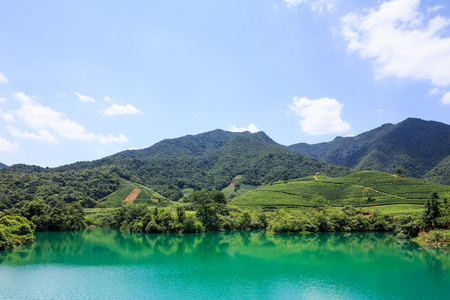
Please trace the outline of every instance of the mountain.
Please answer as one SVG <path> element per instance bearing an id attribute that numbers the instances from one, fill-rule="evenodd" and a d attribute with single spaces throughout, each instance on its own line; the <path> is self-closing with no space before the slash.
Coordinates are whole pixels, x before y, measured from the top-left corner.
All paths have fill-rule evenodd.
<path id="1" fill-rule="evenodd" d="M 215 189 L 220 190 L 228 186 L 234 177 L 241 175 L 243 183 L 258 185 L 286 178 L 290 179 L 312 175 L 318 172 L 326 174 L 332 177 L 349 174 L 351 170 L 347 168 L 328 164 L 295 152 L 275 142 L 263 132 L 252 133 L 233 133 L 220 130 L 217 130 L 197 135 L 162 141 L 148 148 L 140 150 L 125 151 L 102 159 L 90 162 L 81 162 L 56 168 L 58 172 L 73 171 L 102 167 L 108 167 L 125 179 L 145 185 L 154 189 L 168 199 L 175 200 L 171 195 L 179 195 L 179 189 L 187 187 L 197 189 Z"/>
<path id="2" fill-rule="evenodd" d="M 397 124 L 387 124 L 354 137 L 338 137 L 331 142 L 312 145 L 302 143 L 288 146 L 292 150 L 318 159 L 331 164 L 349 167 L 358 170 L 373 170 L 393 172 L 398 168 L 403 169 L 408 176 L 427 179 L 432 178 L 438 183 L 450 184 L 449 173 L 442 170 L 450 170 L 450 159 L 446 159 L 450 154 L 450 125 L 433 121 L 429 121 L 413 118 L 409 118 Z"/>
<path id="3" fill-rule="evenodd" d="M 324 173 L 332 177 L 352 173 L 349 168 L 334 166 L 300 154 L 275 143 L 263 133 L 254 134 L 246 134 L 237 136 L 221 147 L 211 153 L 201 156 L 186 155 L 182 156 L 177 154 L 173 157 L 168 157 L 167 153 L 162 155 L 145 157 L 141 155 L 137 158 L 126 157 L 122 155 L 114 155 L 99 161 L 93 162 L 96 167 L 106 165 L 116 165 L 130 175 L 131 180 L 155 188 L 165 196 L 171 197 L 163 193 L 164 188 L 175 185 L 180 188 L 187 187 L 198 189 L 215 189 L 220 190 L 229 185 L 232 179 L 238 175 L 242 175 L 244 183 L 256 185 L 273 181 L 279 180 L 286 174 L 286 178 L 296 178 L 314 174 L 318 172 Z M 205 141 L 205 145 L 210 144 Z"/>
<path id="4" fill-rule="evenodd" d="M 8 166 L 2 163 L 0 163 L 0 169 L 3 168 L 7 167 Z"/>
<path id="5" fill-rule="evenodd" d="M 249 136 L 254 139 L 266 142 L 270 144 L 277 144 L 263 132 L 251 133 L 247 131 L 245 132 L 229 132 L 218 129 L 216 130 L 195 135 L 188 135 L 178 138 L 163 140 L 147 148 L 139 150 L 125 150 L 114 155 L 117 156 L 135 158 L 174 158 L 186 156 L 205 156 L 220 148 L 238 136 Z"/>

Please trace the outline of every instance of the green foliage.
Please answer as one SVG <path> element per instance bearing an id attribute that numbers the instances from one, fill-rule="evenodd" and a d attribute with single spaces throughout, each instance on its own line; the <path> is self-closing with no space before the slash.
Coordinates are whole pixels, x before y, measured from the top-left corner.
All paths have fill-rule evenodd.
<path id="1" fill-rule="evenodd" d="M 438 202 L 439 196 L 439 194 L 435 191 L 431 193 L 429 198 L 425 206 L 424 213 L 423 211 L 422 219 L 424 223 L 428 229 L 435 228 L 436 226 L 436 221 L 441 215 L 440 207 L 440 203 Z"/>
<path id="2" fill-rule="evenodd" d="M 19 216 L 9 215 L 5 215 L 0 218 L 0 251 L 8 249 L 25 244 L 34 242 L 35 238 L 33 234 L 33 225 L 26 218 Z"/>
<path id="3" fill-rule="evenodd" d="M 314 197 L 319 196 L 323 197 L 326 201 L 326 205 L 337 206 L 345 206 L 347 203 L 355 206 L 365 206 L 389 204 L 425 204 L 428 196 L 431 192 L 436 190 L 440 192 L 447 193 L 450 191 L 450 187 L 443 185 L 427 182 L 417 179 L 406 177 L 400 177 L 387 173 L 372 171 L 363 171 L 338 178 L 321 177 L 316 180 L 310 180 L 310 177 L 289 182 L 271 185 L 267 185 L 239 196 L 232 203 L 241 207 L 310 207 Z M 377 198 L 376 202 L 368 201 L 368 198 L 372 199 Z"/>
<path id="4" fill-rule="evenodd" d="M 30 201 L 42 201 L 47 204 L 53 206 L 60 200 L 66 203 L 80 202 L 83 207 L 95 207 L 96 201 L 113 192 L 119 186 L 119 177 L 106 167 L 80 170 L 76 171 L 67 171 L 59 172 L 48 169 L 19 165 L 1 169 L 0 176 L 0 210 L 15 208 L 19 209 Z"/>
<path id="5" fill-rule="evenodd" d="M 150 205 L 155 203 L 151 199 L 165 199 L 165 197 L 146 186 L 126 180 L 121 179 L 120 184 L 114 192 L 99 200 L 98 205 L 99 203 L 101 207 L 103 203 L 105 207 L 117 207 L 122 205 L 125 198 L 136 188 L 143 190 L 139 194 L 135 201 L 137 203 L 147 204 Z"/>
<path id="6" fill-rule="evenodd" d="M 310 156 L 331 164 L 349 167 L 358 170 L 375 170 L 387 172 L 394 172 L 401 169 L 401 175 L 406 171 L 409 176 L 430 180 L 444 184 L 450 184 L 449 172 L 450 168 L 450 126 L 442 123 L 410 118 L 395 125 L 387 124 L 354 137 L 339 137 L 331 142 L 312 145 L 300 144 L 289 146 L 289 148 L 299 153 Z"/>
<path id="7" fill-rule="evenodd" d="M 397 238 L 404 239 L 410 239 L 415 237 L 418 236 L 420 230 L 422 226 L 422 225 L 419 220 L 414 220 L 412 216 L 408 216 L 400 218 L 398 222 L 399 224 L 396 229 L 397 234 Z"/>

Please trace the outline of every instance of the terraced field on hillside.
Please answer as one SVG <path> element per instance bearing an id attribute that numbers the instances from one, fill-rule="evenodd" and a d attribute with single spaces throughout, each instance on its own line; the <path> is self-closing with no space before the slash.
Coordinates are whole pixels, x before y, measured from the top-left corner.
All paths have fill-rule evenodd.
<path id="1" fill-rule="evenodd" d="M 281 182 L 271 185 L 267 185 L 257 189 L 238 196 L 231 202 L 235 205 L 245 207 L 285 207 L 298 208 L 311 206 L 311 201 L 314 197 L 319 196 L 324 197 L 328 206 L 342 206 L 346 205 L 361 206 L 374 206 L 400 204 L 424 204 L 429 196 L 433 191 L 437 191 L 442 198 L 450 196 L 450 186 L 438 184 L 408 177 L 399 176 L 388 173 L 373 171 L 363 171 L 342 177 L 336 178 L 332 178 L 325 176 L 321 176 L 309 177 L 290 181 L 286 183 Z M 367 198 L 370 194 L 370 200 Z"/>

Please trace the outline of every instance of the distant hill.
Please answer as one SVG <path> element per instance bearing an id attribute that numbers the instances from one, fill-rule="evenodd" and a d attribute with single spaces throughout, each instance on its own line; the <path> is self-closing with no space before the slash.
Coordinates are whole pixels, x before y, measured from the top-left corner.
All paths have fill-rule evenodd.
<path id="1" fill-rule="evenodd" d="M 338 137 L 331 142 L 312 145 L 302 143 L 288 146 L 292 150 L 318 159 L 331 164 L 349 167 L 358 170 L 373 170 L 393 172 L 399 167 L 406 171 L 406 175 L 413 177 L 433 180 L 440 183 L 450 184 L 450 177 L 447 172 L 450 168 L 450 131 L 450 125 L 433 121 L 425 121 L 420 119 L 410 118 L 395 125 L 387 124 L 354 137 Z"/>
<path id="2" fill-rule="evenodd" d="M 8 166 L 2 163 L 0 163 L 0 169 L 3 168 L 7 167 Z"/>
<path id="3" fill-rule="evenodd" d="M 147 148 L 139 150 L 125 150 L 114 155 L 119 156 L 133 158 L 176 158 L 186 156 L 191 156 L 195 157 L 207 155 L 220 148 L 238 136 L 248 136 L 254 139 L 262 141 L 271 144 L 277 144 L 263 132 L 251 133 L 247 131 L 245 132 L 230 132 L 218 129 L 216 130 L 195 135 L 187 135 L 182 137 L 171 139 L 165 139 Z"/>

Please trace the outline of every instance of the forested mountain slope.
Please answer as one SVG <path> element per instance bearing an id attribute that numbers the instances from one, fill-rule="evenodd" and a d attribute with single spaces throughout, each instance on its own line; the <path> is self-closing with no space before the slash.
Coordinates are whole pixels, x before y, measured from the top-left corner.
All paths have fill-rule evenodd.
<path id="1" fill-rule="evenodd" d="M 7 167 L 8 166 L 2 163 L 0 163 L 0 169 L 3 168 Z"/>
<path id="2" fill-rule="evenodd" d="M 254 139 L 269 143 L 270 144 L 277 144 L 263 132 L 252 133 L 248 132 L 230 132 L 218 129 L 216 130 L 195 135 L 187 135 L 182 137 L 171 139 L 166 139 L 155 144 L 147 148 L 138 150 L 126 150 L 113 155 L 132 158 L 174 158 L 186 156 L 205 156 L 220 148 L 238 136 L 248 136 Z"/>
<path id="3" fill-rule="evenodd" d="M 448 167 L 448 160 L 444 160 L 450 155 L 450 125 L 433 121 L 426 121 L 419 119 L 410 118 L 395 125 L 387 124 L 354 137 L 339 137 L 330 142 L 312 145 L 304 144 L 296 144 L 288 147 L 293 150 L 332 164 L 350 167 L 359 170 L 374 170 L 392 172 L 399 168 L 403 169 L 408 176 L 420 178 L 432 178 L 437 182 L 449 184 L 448 174 L 442 171 Z"/>

